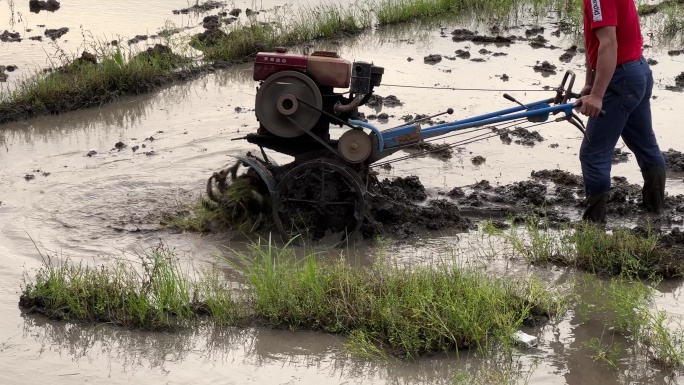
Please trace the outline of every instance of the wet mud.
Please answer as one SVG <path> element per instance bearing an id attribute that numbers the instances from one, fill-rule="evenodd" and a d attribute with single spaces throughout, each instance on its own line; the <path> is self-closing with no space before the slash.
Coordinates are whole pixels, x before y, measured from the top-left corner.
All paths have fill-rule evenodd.
<path id="1" fill-rule="evenodd" d="M 533 146 L 544 141 L 544 139 L 538 131 L 531 131 L 525 128 L 517 127 L 513 129 L 492 127 L 494 128 L 490 129 L 495 133 L 499 134 L 499 137 L 504 144 L 510 144 L 512 143 L 529 146 Z"/>
<path id="2" fill-rule="evenodd" d="M 42 11 L 54 12 L 60 8 L 60 2 L 56 0 L 46 0 L 48 1 L 40 0 L 30 0 L 29 5 L 30 11 L 34 13 L 38 13 Z"/>
<path id="3" fill-rule="evenodd" d="M 427 154 L 427 156 L 441 160 L 446 161 L 453 157 L 454 150 L 452 146 L 445 143 L 441 144 L 437 144 L 429 142 L 424 142 L 422 141 L 410 146 L 408 146 L 403 148 L 403 152 L 404 151 L 411 154 L 420 155 Z"/>
<path id="4" fill-rule="evenodd" d="M 629 156 L 632 155 L 628 152 L 624 151 L 620 148 L 616 148 L 613 153 L 612 160 L 612 164 L 616 164 L 628 162 L 630 160 Z"/>
<path id="5" fill-rule="evenodd" d="M 395 239 L 404 240 L 415 236 L 427 230 L 441 230 L 445 229 L 466 230 L 475 228 L 472 221 L 462 216 L 457 205 L 445 199 L 429 199 L 424 187 L 417 176 L 411 176 L 384 180 L 373 179 L 370 184 L 370 192 L 367 204 L 371 207 L 362 228 L 362 233 L 365 238 L 374 238 L 381 235 L 388 235 Z"/>
<path id="6" fill-rule="evenodd" d="M 201 13 L 224 7 L 226 3 L 210 0 L 201 4 L 197 3 L 193 6 L 171 11 L 175 14 L 187 14 L 192 12 L 197 13 Z"/>
<path id="7" fill-rule="evenodd" d="M 1 34 L 0 35 L 0 41 L 5 42 L 21 42 L 21 35 L 17 32 L 10 32 L 6 30 Z"/>
<path id="8" fill-rule="evenodd" d="M 668 150 L 663 152 L 664 157 L 667 169 L 674 172 L 679 172 L 684 173 L 684 153 L 673 149 Z"/>
<path id="9" fill-rule="evenodd" d="M 424 57 L 424 63 L 432 65 L 436 64 L 442 61 L 442 55 L 436 54 L 431 54 L 429 55 Z"/>
<path id="10" fill-rule="evenodd" d="M 662 257 L 655 266 L 653 270 L 654 274 L 664 277 L 671 278 L 680 276 L 684 270 L 684 233 L 677 227 L 669 231 L 665 231 L 657 228 L 649 228 L 639 225 L 630 230 L 632 234 L 645 238 L 648 238 L 650 234 L 654 234 L 658 236 L 658 240 L 655 246 L 655 251 L 666 251 L 658 254 Z"/>
<path id="11" fill-rule="evenodd" d="M 210 47 L 217 45 L 222 40 L 228 36 L 221 28 L 222 24 L 229 24 L 236 20 L 235 18 L 221 18 L 217 15 L 207 16 L 203 19 L 202 25 L 205 30 L 200 33 L 195 35 L 190 45 L 195 48 Z"/>
<path id="12" fill-rule="evenodd" d="M 365 106 L 374 107 L 389 107 L 389 108 L 402 106 L 403 104 L 395 95 L 391 95 L 384 97 L 374 93 L 369 99 Z"/>
<path id="13" fill-rule="evenodd" d="M 542 61 L 544 62 L 539 63 L 533 67 L 534 70 L 543 74 L 556 74 L 556 69 L 557 69 L 556 65 L 552 64 L 547 61 Z"/>
<path id="14" fill-rule="evenodd" d="M 44 35 L 49 38 L 53 40 L 55 40 L 61 37 L 67 33 L 69 32 L 69 28 L 65 27 L 61 27 L 63 28 L 55 29 L 47 29 L 44 31 Z"/>
<path id="15" fill-rule="evenodd" d="M 466 29 L 456 29 L 451 32 L 453 42 L 458 42 L 469 41 L 474 43 L 497 44 L 495 45 L 507 46 L 513 43 L 516 38 L 514 37 L 506 37 L 499 35 L 494 36 L 480 35 L 475 31 L 471 31 Z"/>
<path id="16" fill-rule="evenodd" d="M 683 72 L 674 77 L 674 85 L 669 84 L 665 86 L 665 89 L 672 91 L 679 92 L 684 92 L 684 72 Z"/>

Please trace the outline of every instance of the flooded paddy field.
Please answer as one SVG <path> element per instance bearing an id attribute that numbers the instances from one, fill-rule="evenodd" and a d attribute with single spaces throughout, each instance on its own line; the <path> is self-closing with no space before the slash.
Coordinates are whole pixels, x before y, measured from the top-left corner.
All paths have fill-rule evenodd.
<path id="1" fill-rule="evenodd" d="M 122 259 L 136 260 L 135 253 L 162 242 L 175 251 L 183 265 L 204 266 L 214 264 L 218 253 L 233 262 L 249 251 L 250 237 L 223 232 L 201 234 L 163 227 L 164 217 L 176 214 L 203 194 L 207 178 L 239 155 L 259 149 L 237 139 L 257 129 L 254 113 L 255 86 L 251 62 L 216 70 L 189 81 L 176 82 L 151 93 L 125 97 L 98 107 L 0 125 L 0 314 L 0 383 L 21 384 L 47 380 L 57 384 L 144 381 L 154 383 L 475 383 L 577 384 L 582 383 L 678 383 L 684 380 L 679 370 L 667 369 L 633 347 L 632 338 L 610 334 L 602 314 L 585 318 L 582 305 L 573 306 L 558 322 L 522 328 L 540 340 L 536 348 L 515 348 L 511 356 L 486 357 L 465 349 L 408 360 L 363 358 L 345 351 L 346 337 L 318 332 L 206 326 L 171 332 L 138 331 L 112 326 L 49 320 L 17 306 L 25 275 L 30 280 L 42 263 L 41 253 L 67 257 L 74 263 L 100 264 Z M 437 140 L 434 144 L 465 142 L 486 131 L 490 139 L 457 145 L 449 155 L 408 158 L 377 170 L 379 179 L 417 176 L 428 199 L 446 199 L 475 225 L 469 230 L 447 228 L 431 231 L 406 226 L 393 229 L 381 243 L 366 238 L 343 250 L 324 250 L 356 265 L 369 266 L 380 253 L 408 266 L 428 265 L 437 260 L 456 258 L 460 263 L 477 266 L 496 276 L 518 278 L 533 275 L 560 287 L 590 274 L 555 265 L 531 264 L 502 241 L 480 230 L 485 220 L 507 221 L 506 209 L 524 215 L 538 200 L 551 202 L 559 224 L 581 218 L 582 188 L 571 175 L 580 175 L 578 152 L 583 134 L 565 121 L 528 129 L 538 134 L 490 130 Z M 385 68 L 383 82 L 374 92 L 390 101 L 360 108 L 367 120 L 382 129 L 398 126 L 406 115 L 435 114 L 452 107 L 455 113 L 434 119 L 459 119 L 514 106 L 501 95 L 507 92 L 524 103 L 552 97 L 566 69 L 583 76 L 583 55 L 570 47 L 578 44 L 576 36 L 558 31 L 557 19 L 553 15 L 521 19 L 508 27 L 449 18 L 378 28 L 360 35 L 315 43 L 316 49 L 337 51 L 344 59 L 370 61 Z M 32 66 L 45 66 L 57 45 L 73 56 L 79 56 L 83 45 L 79 20 L 95 35 L 126 42 L 137 35 L 152 35 L 171 23 L 191 34 L 200 32 L 203 17 L 236 8 L 272 9 L 287 2 L 235 2 L 204 13 L 173 13 L 193 3 L 115 2 L 100 15 L 101 3 L 64 4 L 56 11 L 31 12 L 27 2 L 13 2 L 13 28 L 24 40 L 0 45 L 0 65 L 17 65 L 9 80 L 30 75 Z M 652 102 L 654 125 L 662 150 L 684 151 L 680 130 L 684 94 L 676 89 L 684 56 L 671 53 L 682 48 L 680 39 L 667 43 L 651 32 L 645 19 L 645 56 L 651 60 L 656 85 Z M 619 141 L 622 153 L 612 166 L 617 194 L 608 217 L 610 226 L 652 223 L 666 232 L 681 227 L 684 210 L 684 170 L 676 167 L 678 157 L 674 151 L 666 187 L 671 206 L 662 216 L 647 216 L 637 208 L 638 192 L 628 184 L 642 184 L 634 155 Z M 674 318 L 684 315 L 680 302 L 681 280 L 677 278 L 658 283 L 652 306 Z M 507 42 L 480 43 L 457 31 L 465 29 L 478 35 L 521 37 Z M 32 35 L 44 35 L 44 29 L 68 27 L 69 32 L 56 40 L 28 40 Z M 235 276 L 229 263 L 218 262 L 228 278 Z M 164 39 L 137 41 L 143 49 Z M 268 152 L 281 165 L 291 158 Z M 0 0 L 3 20 L 9 3 Z M 389 159 L 413 154 L 402 150 Z M 561 181 L 562 195 L 553 181 Z M 333 127 L 332 136 L 344 132 Z"/>

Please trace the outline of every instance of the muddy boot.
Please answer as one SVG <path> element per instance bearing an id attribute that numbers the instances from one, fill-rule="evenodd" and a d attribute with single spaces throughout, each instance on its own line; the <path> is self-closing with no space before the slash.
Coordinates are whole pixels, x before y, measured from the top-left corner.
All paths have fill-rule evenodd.
<path id="1" fill-rule="evenodd" d="M 588 204 L 583 216 L 583 220 L 601 224 L 606 224 L 606 220 L 607 204 L 609 196 L 609 193 L 605 193 L 600 195 L 594 196 L 589 196 L 587 200 Z"/>
<path id="2" fill-rule="evenodd" d="M 660 214 L 665 207 L 665 186 L 666 176 L 665 169 L 661 168 L 656 168 L 641 172 L 643 173 L 644 183 L 642 191 L 643 208 L 648 212 Z"/>

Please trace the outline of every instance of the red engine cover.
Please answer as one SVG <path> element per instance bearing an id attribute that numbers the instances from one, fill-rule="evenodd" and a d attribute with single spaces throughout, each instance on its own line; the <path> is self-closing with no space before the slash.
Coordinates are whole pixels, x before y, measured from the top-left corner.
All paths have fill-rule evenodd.
<path id="1" fill-rule="evenodd" d="M 269 76 L 277 72 L 293 70 L 306 73 L 308 60 L 308 56 L 284 53 L 266 53 L 262 52 L 257 54 L 256 60 L 254 65 L 253 78 L 256 81 L 266 80 Z"/>

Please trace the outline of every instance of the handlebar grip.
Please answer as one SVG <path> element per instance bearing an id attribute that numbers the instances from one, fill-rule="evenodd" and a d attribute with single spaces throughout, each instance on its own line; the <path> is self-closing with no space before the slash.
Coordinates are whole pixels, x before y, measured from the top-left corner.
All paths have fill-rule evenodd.
<path id="1" fill-rule="evenodd" d="M 506 93 L 502 95 L 504 96 L 503 97 L 508 100 L 513 102 L 517 102 L 513 97 Z"/>
<path id="2" fill-rule="evenodd" d="M 606 114 L 605 110 L 601 110 L 599 114 L 599 116 L 604 117 Z M 580 103 L 575 106 L 577 108 L 581 107 L 582 103 Z"/>

